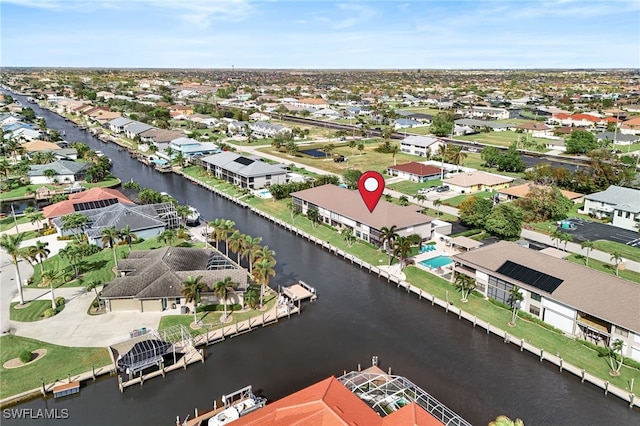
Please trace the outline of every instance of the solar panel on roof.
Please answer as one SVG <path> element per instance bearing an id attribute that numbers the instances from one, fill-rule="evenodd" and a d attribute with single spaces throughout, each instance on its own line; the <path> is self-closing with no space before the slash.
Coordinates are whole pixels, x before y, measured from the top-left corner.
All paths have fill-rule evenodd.
<path id="1" fill-rule="evenodd" d="M 541 290 L 551 293 L 563 282 L 563 280 L 516 263 L 511 261 L 506 261 L 496 272 L 532 286 Z"/>
<path id="2" fill-rule="evenodd" d="M 238 157 L 238 158 L 233 161 L 236 162 L 246 166 L 251 164 L 255 161 L 245 157 Z"/>
<path id="3" fill-rule="evenodd" d="M 118 203 L 118 198 L 113 198 L 111 199 L 100 200 L 77 203 L 73 205 L 75 212 L 89 210 L 106 207 Z"/>

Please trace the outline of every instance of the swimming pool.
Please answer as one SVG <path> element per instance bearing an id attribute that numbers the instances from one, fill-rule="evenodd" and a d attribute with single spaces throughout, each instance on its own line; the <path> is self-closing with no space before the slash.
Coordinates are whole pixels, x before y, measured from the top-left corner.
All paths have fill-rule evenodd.
<path id="1" fill-rule="evenodd" d="M 267 189 L 259 189 L 261 190 L 256 190 L 256 193 L 258 197 L 265 199 L 272 198 L 272 196 L 271 192 Z"/>
<path id="2" fill-rule="evenodd" d="M 450 257 L 441 255 L 436 257 L 419 262 L 420 264 L 425 266 L 431 269 L 433 269 L 447 265 L 453 262 Z"/>

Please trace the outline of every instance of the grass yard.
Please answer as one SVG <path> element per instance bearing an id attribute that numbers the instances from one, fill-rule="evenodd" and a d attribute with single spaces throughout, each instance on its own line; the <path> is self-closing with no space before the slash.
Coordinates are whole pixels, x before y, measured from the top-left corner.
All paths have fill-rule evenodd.
<path id="1" fill-rule="evenodd" d="M 0 219 L 0 232 L 6 231 L 15 227 L 15 223 L 18 222 L 18 229 L 20 229 L 19 225 L 22 224 L 30 223 L 30 222 L 26 215 L 16 216 L 15 222 L 13 216 L 9 215 Z"/>
<path id="2" fill-rule="evenodd" d="M 447 199 L 443 200 L 443 205 L 445 205 L 457 208 L 461 203 L 469 197 L 473 197 L 489 199 L 493 197 L 497 193 L 493 192 L 489 192 L 484 191 L 471 194 L 461 194 L 452 198 Z"/>
<path id="3" fill-rule="evenodd" d="M 346 169 L 355 169 L 363 171 L 372 170 L 384 173 L 387 167 L 393 165 L 393 158 L 391 154 L 380 153 L 375 151 L 380 142 L 374 142 L 365 143 L 365 148 L 362 152 L 355 148 L 353 150 L 344 144 L 336 145 L 332 153 L 333 156 L 342 155 L 348 158 L 348 161 L 339 163 L 334 162 L 330 155 L 329 158 L 313 158 L 301 155 L 294 157 L 270 147 L 261 148 L 260 151 L 278 156 L 286 162 L 293 161 L 309 166 L 319 168 L 335 174 L 342 175 Z M 402 153 L 398 153 L 396 160 L 398 164 L 414 161 L 418 158 L 425 158 Z M 304 149 L 311 149 L 315 146 L 311 145 Z"/>
<path id="4" fill-rule="evenodd" d="M 615 276 L 615 265 L 610 265 L 592 258 L 590 258 L 588 266 L 593 269 L 610 274 Z M 619 270 L 619 277 L 640 284 L 640 273 L 628 270 Z M 572 262 L 582 265 L 586 265 L 586 257 L 576 254 L 572 254 L 566 259 Z"/>
<path id="5" fill-rule="evenodd" d="M 10 318 L 12 321 L 27 322 L 34 322 L 43 319 L 42 316 L 45 311 L 51 308 L 50 294 L 46 294 L 42 296 L 45 300 L 37 300 L 29 302 L 29 306 L 21 309 L 16 309 L 15 306 L 19 303 L 11 303 Z"/>
<path id="6" fill-rule="evenodd" d="M 431 293 L 443 300 L 449 300 L 454 306 L 461 307 L 466 311 L 495 326 L 508 330 L 509 334 L 525 340 L 549 353 L 560 354 L 565 361 L 582 368 L 604 380 L 608 380 L 620 388 L 629 390 L 630 379 L 640 380 L 640 371 L 626 366 L 622 366 L 621 375 L 617 377 L 610 376 L 606 359 L 599 357 L 596 352 L 582 345 L 579 341 L 569 338 L 522 318 L 518 318 L 516 327 L 508 328 L 507 324 L 511 318 L 511 311 L 495 305 L 474 294 L 470 295 L 468 304 L 460 302 L 460 295 L 451 284 L 445 280 L 411 266 L 404 269 L 408 281 L 413 285 Z"/>
<path id="7" fill-rule="evenodd" d="M 7 361 L 19 356 L 20 352 L 24 350 L 33 351 L 37 349 L 46 349 L 47 353 L 43 358 L 31 364 L 19 368 L 11 369 L 0 368 L 0 399 L 28 390 L 40 387 L 42 382 L 51 383 L 57 380 L 67 380 L 67 374 L 74 375 L 88 371 L 93 367 L 99 368 L 108 365 L 111 361 L 106 348 L 72 348 L 55 345 L 27 338 L 10 335 L 0 337 L 0 359 L 3 364 Z"/>
<path id="8" fill-rule="evenodd" d="M 50 184 L 25 184 L 13 187 L 10 191 L 3 191 L 0 195 L 0 200 L 8 200 L 16 198 L 24 198 L 28 196 L 32 196 L 39 187 L 46 187 L 53 191 L 61 190 L 68 186 L 69 186 L 68 182 L 56 185 Z M 120 182 L 119 178 L 112 177 L 97 183 L 88 183 L 82 182 L 82 186 L 87 188 L 98 187 L 110 187 L 117 186 Z"/>
<path id="9" fill-rule="evenodd" d="M 222 311 L 211 311 L 207 312 L 201 312 L 197 314 L 198 320 L 202 322 L 204 326 L 196 330 L 190 329 L 190 324 L 193 323 L 193 314 L 183 315 L 177 315 L 163 316 L 160 322 L 159 330 L 166 329 L 176 325 L 183 325 L 195 336 L 219 329 L 222 327 L 220 319 L 224 312 Z M 251 318 L 260 317 L 262 313 L 274 307 L 277 301 L 277 294 L 270 290 L 265 297 L 265 303 L 267 307 L 265 310 L 251 309 L 244 311 L 231 312 L 228 308 L 227 314 L 231 314 L 232 321 L 225 323 L 225 328 L 233 327 L 236 322 L 241 322 Z"/>
<path id="10" fill-rule="evenodd" d="M 443 182 L 439 179 L 434 180 L 430 180 L 427 182 L 423 182 L 421 183 L 405 180 L 390 184 L 386 185 L 386 187 L 403 193 L 412 196 L 417 196 L 418 190 L 435 186 L 440 186 Z"/>
<path id="11" fill-rule="evenodd" d="M 595 249 L 609 253 L 612 253 L 616 251 L 621 254 L 624 259 L 627 259 L 640 262 L 640 249 L 625 244 L 604 240 L 599 240 L 594 242 L 594 249 Z"/>
<path id="12" fill-rule="evenodd" d="M 498 131 L 500 132 L 477 133 L 478 134 L 456 136 L 456 139 L 463 141 L 475 141 L 479 143 L 508 147 L 512 145 L 516 141 L 521 140 L 525 137 L 524 134 L 518 133 L 514 131 Z M 546 144 L 549 140 L 533 137 L 528 138 L 538 144 Z M 549 151 L 545 149 L 544 152 Z"/>

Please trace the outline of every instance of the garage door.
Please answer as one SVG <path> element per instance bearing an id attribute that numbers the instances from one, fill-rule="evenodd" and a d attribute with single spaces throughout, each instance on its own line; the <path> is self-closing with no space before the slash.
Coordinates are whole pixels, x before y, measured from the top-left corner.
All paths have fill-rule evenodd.
<path id="1" fill-rule="evenodd" d="M 140 311 L 140 301 L 136 299 L 122 299 L 118 300 L 111 300 L 111 311 Z"/>
<path id="2" fill-rule="evenodd" d="M 544 321 L 565 332 L 573 335 L 573 320 L 569 318 L 563 316 L 559 314 L 548 309 L 545 309 L 544 316 Z"/>

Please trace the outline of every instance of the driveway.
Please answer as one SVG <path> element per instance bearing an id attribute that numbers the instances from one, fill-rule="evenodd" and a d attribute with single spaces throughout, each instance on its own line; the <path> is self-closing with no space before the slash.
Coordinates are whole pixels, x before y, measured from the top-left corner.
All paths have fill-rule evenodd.
<path id="1" fill-rule="evenodd" d="M 632 247 L 640 247 L 640 233 L 633 231 L 620 228 L 611 225 L 588 221 L 580 218 L 572 218 L 568 220 L 575 225 L 575 229 L 560 229 L 561 231 L 569 233 L 573 235 L 574 239 L 580 242 L 585 241 L 607 240 L 628 245 Z"/>

